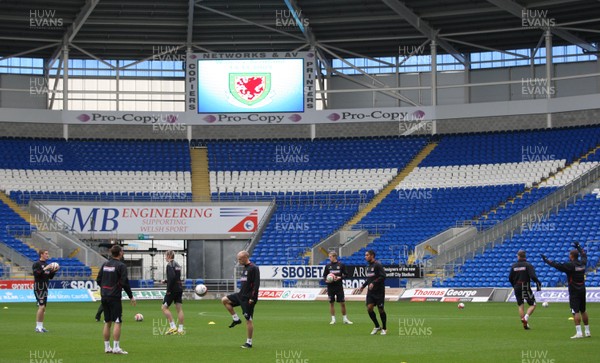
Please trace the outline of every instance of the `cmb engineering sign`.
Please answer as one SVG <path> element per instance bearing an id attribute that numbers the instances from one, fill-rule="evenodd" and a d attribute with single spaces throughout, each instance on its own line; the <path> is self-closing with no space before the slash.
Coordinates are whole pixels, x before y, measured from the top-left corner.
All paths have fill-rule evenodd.
<path id="1" fill-rule="evenodd" d="M 196 205 L 187 203 L 179 206 L 173 204 L 165 205 L 146 203 L 69 203 L 44 201 L 43 205 L 49 213 L 48 218 L 66 223 L 68 229 L 81 234 L 93 234 L 97 236 L 105 235 L 109 237 L 117 234 L 125 238 L 135 238 L 141 235 L 154 235 L 157 239 L 167 237 L 180 237 L 204 234 L 230 235 L 234 234 L 249 235 L 255 232 L 259 222 L 267 211 L 268 205 L 252 204 L 240 204 L 228 206 L 218 205 Z"/>

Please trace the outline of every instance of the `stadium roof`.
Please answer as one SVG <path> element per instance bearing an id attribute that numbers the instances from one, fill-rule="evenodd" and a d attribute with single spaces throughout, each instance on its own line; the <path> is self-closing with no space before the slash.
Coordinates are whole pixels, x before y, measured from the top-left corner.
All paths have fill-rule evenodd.
<path id="1" fill-rule="evenodd" d="M 312 47 L 318 51 L 321 58 L 394 56 L 418 49 L 428 55 L 430 40 L 436 39 L 438 53 L 452 54 L 458 61 L 464 61 L 466 53 L 485 50 L 504 50 L 543 47 L 545 30 L 541 28 L 549 26 L 553 35 L 553 45 L 577 44 L 587 52 L 597 53 L 600 39 L 600 2 L 595 0 L 337 0 L 266 0 L 260 1 L 234 0 L 0 0 L 0 57 L 19 56 L 52 59 L 58 57 L 64 44 L 68 45 L 70 58 L 145 59 L 175 48 L 183 55 L 189 46 L 196 52 L 235 52 L 308 50 Z"/>

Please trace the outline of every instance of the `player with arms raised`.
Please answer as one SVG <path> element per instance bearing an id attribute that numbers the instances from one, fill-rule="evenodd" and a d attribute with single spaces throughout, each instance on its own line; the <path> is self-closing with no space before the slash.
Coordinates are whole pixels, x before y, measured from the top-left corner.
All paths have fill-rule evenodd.
<path id="1" fill-rule="evenodd" d="M 567 274 L 568 281 L 569 301 L 576 329 L 576 334 L 571 339 L 584 338 L 580 326 L 582 319 L 585 327 L 585 337 L 591 337 L 589 325 L 588 314 L 586 310 L 586 298 L 585 273 L 587 262 L 587 255 L 585 251 L 578 242 L 574 242 L 575 249 L 570 251 L 569 256 L 570 261 L 562 263 L 549 260 L 544 254 L 540 255 L 545 263 Z"/>

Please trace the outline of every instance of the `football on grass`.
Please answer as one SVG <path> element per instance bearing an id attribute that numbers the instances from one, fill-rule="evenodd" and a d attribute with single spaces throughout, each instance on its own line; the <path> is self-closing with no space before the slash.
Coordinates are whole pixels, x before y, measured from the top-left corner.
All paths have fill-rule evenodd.
<path id="1" fill-rule="evenodd" d="M 198 296 L 202 296 L 206 295 L 207 291 L 208 291 L 206 286 L 203 284 L 198 284 L 195 288 L 195 292 Z"/>
<path id="2" fill-rule="evenodd" d="M 464 309 L 465 306 L 464 303 L 459 303 L 458 305 L 458 309 Z"/>
<path id="3" fill-rule="evenodd" d="M 143 321 L 144 318 L 142 314 L 140 313 L 136 313 L 134 317 L 135 321 L 139 322 Z"/>
<path id="4" fill-rule="evenodd" d="M 545 309 L 546 308 L 549 306 L 549 303 L 547 302 L 543 302 L 542 305 Z"/>

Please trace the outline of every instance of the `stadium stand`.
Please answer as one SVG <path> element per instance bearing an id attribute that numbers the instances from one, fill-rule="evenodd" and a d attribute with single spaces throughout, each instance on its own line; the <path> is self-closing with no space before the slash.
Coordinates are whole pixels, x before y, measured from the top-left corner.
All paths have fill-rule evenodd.
<path id="1" fill-rule="evenodd" d="M 5 246 L 29 259 L 32 263 L 39 259 L 38 252 L 23 241 L 30 237 L 32 232 L 35 228 L 8 206 L 4 202 L 0 201 L 0 240 Z M 91 268 L 85 265 L 76 258 L 52 258 L 49 262 L 58 262 L 62 268 L 56 274 L 56 278 L 82 278 L 91 276 Z M 31 266 L 22 266 L 27 270 Z"/>
<path id="2" fill-rule="evenodd" d="M 225 141 L 208 143 L 212 200 L 227 198 L 252 199 L 257 197 L 276 198 L 277 209 L 255 249 L 253 259 L 260 264 L 309 263 L 305 255 L 306 249 L 319 242 L 343 226 L 358 210 L 360 203 L 368 201 L 386 185 L 428 142 L 427 137 L 375 138 L 283 141 L 277 140 Z"/>
<path id="3" fill-rule="evenodd" d="M 189 149 L 187 141 L 91 141 L 77 140 L 73 141 L 42 139 L 0 139 L 0 150 L 4 156 L 0 161 L 0 188 L 19 204 L 27 204 L 31 197 L 39 199 L 89 200 L 191 200 L 191 185 Z"/>
<path id="4" fill-rule="evenodd" d="M 25 238 L 31 235 L 31 225 L 16 213 L 7 205 L 4 202 L 0 201 L 0 243 L 4 244 L 8 247 L 26 257 L 32 261 L 36 261 L 38 258 L 38 253 L 33 249 L 21 241 L 20 238 Z"/>
<path id="5" fill-rule="evenodd" d="M 442 282 L 437 282 L 436 286 L 445 287 L 477 286 L 482 287 L 510 287 L 507 277 L 510 265 L 516 260 L 516 254 L 518 250 L 523 249 L 527 251 L 529 261 L 535 266 L 538 276 L 545 286 L 566 286 L 565 274 L 558 271 L 548 266 L 541 261 L 540 254 L 544 252 L 551 260 L 564 261 L 568 260 L 568 252 L 573 241 L 581 241 L 588 254 L 588 269 L 595 269 L 600 259 L 600 231 L 598 227 L 600 223 L 600 190 L 596 189 L 593 193 L 588 194 L 573 204 L 553 215 L 543 216 L 536 221 L 525 221 L 523 232 L 466 262 L 455 276 Z M 587 286 L 599 286 L 600 280 L 598 274 L 588 274 Z"/>
<path id="6" fill-rule="evenodd" d="M 360 222 L 371 225 L 391 224 L 396 226 L 353 255 L 342 260 L 349 263 L 362 262 L 365 249 L 373 249 L 378 252 L 378 257 L 391 263 L 404 262 L 415 245 L 435 235 L 464 221 L 479 221 L 480 227 L 485 228 L 492 226 L 556 190 L 555 186 L 530 189 L 548 178 L 560 180 L 557 185 L 563 185 L 592 167 L 573 162 L 598 146 L 600 139 L 600 127 L 584 127 L 582 128 L 457 135 L 450 135 L 442 137 L 437 148 L 410 174 L 396 188 L 397 193 L 389 196 Z M 567 171 L 551 178 L 568 165 Z"/>

